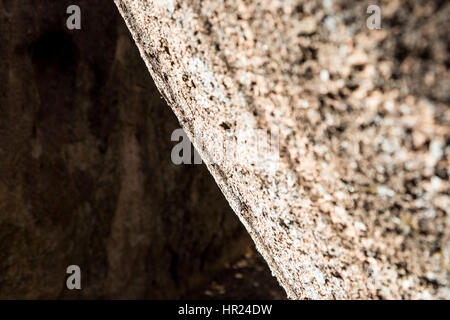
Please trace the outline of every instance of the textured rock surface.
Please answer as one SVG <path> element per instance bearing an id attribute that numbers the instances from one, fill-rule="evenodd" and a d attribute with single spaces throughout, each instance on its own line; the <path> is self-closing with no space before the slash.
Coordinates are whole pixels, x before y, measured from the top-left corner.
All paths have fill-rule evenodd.
<path id="1" fill-rule="evenodd" d="M 66 28 L 66 9 L 73 1 L 43 1 L 0 1 L 0 298 L 177 298 L 210 278 L 218 265 L 244 251 L 250 239 L 204 166 L 174 166 L 170 159 L 172 131 L 180 126 L 160 96 L 113 1 L 77 1 L 82 11 L 82 30 L 69 32 Z M 80 265 L 82 273 L 82 291 L 73 292 L 65 289 L 66 267 L 72 264 Z"/>
<path id="2" fill-rule="evenodd" d="M 448 40 L 450 3 L 443 1 L 382 1 L 382 30 L 369 30 L 366 26 L 368 2 L 344 0 L 273 1 L 269 0 L 239 1 L 195 0 L 116 0 L 155 82 L 190 136 L 231 205 L 251 235 L 261 253 L 291 298 L 450 298 L 449 157 L 449 67 Z M 257 170 L 245 159 L 250 153 L 240 152 L 237 158 L 223 158 L 222 142 L 227 140 L 228 129 L 238 131 L 243 128 L 253 133 L 260 129 L 279 133 L 280 158 L 276 174 Z M 237 148 L 237 141 L 231 138 L 231 147 Z"/>

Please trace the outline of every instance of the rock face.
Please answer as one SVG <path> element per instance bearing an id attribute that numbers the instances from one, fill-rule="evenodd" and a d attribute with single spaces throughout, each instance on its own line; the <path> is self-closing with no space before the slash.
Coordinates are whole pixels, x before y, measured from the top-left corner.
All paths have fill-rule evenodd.
<path id="1" fill-rule="evenodd" d="M 82 30 L 69 31 L 66 27 L 66 9 L 73 1 L 0 1 L 0 234 L 0 298 L 176 298 L 194 286 L 209 279 L 219 264 L 243 252 L 251 241 L 204 166 L 174 166 L 169 158 L 175 142 L 170 141 L 171 133 L 180 126 L 156 89 L 113 1 L 76 1 L 81 8 Z M 82 291 L 66 290 L 66 268 L 73 264 L 80 265 L 82 274 Z"/>
<path id="2" fill-rule="evenodd" d="M 344 0 L 330 1 L 274 1 L 264 0 L 228 2 L 213 0 L 115 0 L 159 89 L 171 106 L 234 210 L 245 226 L 290 298 L 450 298 L 450 242 L 449 159 L 450 155 L 449 64 L 448 43 L 450 3 L 442 1 L 381 1 L 381 30 L 370 30 L 366 25 L 368 2 Z M 256 166 L 262 156 L 250 150 L 248 141 L 262 130 L 279 137 L 279 159 L 270 156 L 264 163 L 274 160 L 277 169 Z M 223 156 L 229 150 L 241 150 L 233 156 Z"/>

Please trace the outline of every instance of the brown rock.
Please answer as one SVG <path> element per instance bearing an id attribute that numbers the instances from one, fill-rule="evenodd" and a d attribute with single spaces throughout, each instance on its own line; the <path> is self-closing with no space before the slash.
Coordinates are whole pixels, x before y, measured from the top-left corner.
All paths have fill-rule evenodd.
<path id="1" fill-rule="evenodd" d="M 450 278 L 447 265 L 450 252 L 450 214 L 441 205 L 448 199 L 449 131 L 447 52 L 441 50 L 448 45 L 448 16 L 450 5 L 439 1 L 407 1 L 409 5 L 389 5 L 389 15 L 382 18 L 382 31 L 366 29 L 365 18 L 368 1 L 240 1 L 232 3 L 214 0 L 177 1 L 173 0 L 115 0 L 158 87 L 171 106 L 233 208 L 247 229 L 272 270 L 291 298 L 450 298 Z M 264 164 L 276 163 L 276 170 L 255 166 L 262 157 L 252 153 L 249 139 L 262 129 L 279 135 L 280 158 L 265 158 Z M 410 137 L 413 129 L 430 133 L 434 141 L 427 152 L 414 149 Z M 437 72 L 442 80 L 438 86 L 431 87 L 422 79 L 426 68 Z M 444 193 L 434 191 L 423 182 L 435 175 L 448 176 L 439 186 Z M 240 150 L 235 157 L 223 157 L 223 141 L 229 141 L 231 149 Z M 378 61 L 394 70 L 377 68 Z M 235 131 L 236 139 L 229 139 L 230 130 Z M 243 131 L 247 140 L 240 140 Z"/>

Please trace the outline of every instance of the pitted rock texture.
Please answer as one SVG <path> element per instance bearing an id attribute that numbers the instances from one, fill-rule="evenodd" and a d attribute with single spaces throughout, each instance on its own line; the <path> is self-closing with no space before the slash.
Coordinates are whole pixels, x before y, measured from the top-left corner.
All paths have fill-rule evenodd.
<path id="1" fill-rule="evenodd" d="M 257 246 L 290 298 L 386 299 L 399 298 L 450 298 L 450 240 L 449 161 L 450 153 L 449 66 L 448 42 L 450 3 L 443 1 L 378 1 L 382 11 L 381 30 L 371 30 L 366 27 L 368 1 L 332 0 L 287 1 L 261 0 L 244 1 L 190 0 L 115 0 L 159 89 L 173 109 L 233 208 L 251 235 Z M 269 173 L 255 169 L 245 158 L 249 156 L 245 151 L 234 158 L 223 157 L 222 141 L 227 140 L 228 128 L 237 132 L 241 129 L 252 132 L 262 129 L 279 134 L 280 157 L 277 171 Z M 231 146 L 237 149 L 236 140 L 230 139 Z"/>
<path id="2" fill-rule="evenodd" d="M 69 31 L 66 27 L 66 9 L 74 1 L 0 1 L 0 289 L 0 299 L 109 298 L 178 298 L 197 286 L 208 283 L 219 267 L 243 253 L 251 241 L 204 166 L 176 166 L 171 162 L 170 154 L 175 142 L 170 141 L 171 133 L 180 126 L 156 88 L 113 1 L 87 0 L 75 2 L 81 7 L 81 30 Z M 66 268 L 73 264 L 80 265 L 82 290 L 69 291 L 66 287 Z"/>

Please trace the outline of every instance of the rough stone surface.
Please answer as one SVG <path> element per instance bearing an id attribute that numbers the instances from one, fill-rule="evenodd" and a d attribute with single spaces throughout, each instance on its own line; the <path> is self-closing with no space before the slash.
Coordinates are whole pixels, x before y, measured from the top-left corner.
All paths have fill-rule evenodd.
<path id="1" fill-rule="evenodd" d="M 291 298 L 450 298 L 449 159 L 450 155 L 449 64 L 448 44 L 450 3 L 445 1 L 382 1 L 382 30 L 369 30 L 366 26 L 368 1 L 342 0 L 277 1 L 273 0 L 231 1 L 205 0 L 115 0 L 157 85 L 193 141 L 231 205 L 249 232 L 274 273 Z M 253 133 L 260 129 L 279 133 L 280 158 L 277 171 L 269 173 L 255 169 L 248 160 L 249 152 L 240 152 L 236 158 L 224 158 L 222 144 L 230 130 L 238 131 L 243 128 Z M 238 150 L 238 140 L 230 139 L 231 146 Z"/>
<path id="2" fill-rule="evenodd" d="M 66 30 L 66 9 L 74 1 L 0 1 L 0 298 L 178 298 L 196 286 L 210 281 L 218 266 L 242 253 L 251 241 L 204 166 L 174 166 L 170 158 L 171 148 L 176 144 L 170 140 L 172 131 L 179 127 L 177 120 L 158 92 L 113 1 L 94 0 L 75 1 L 82 9 L 82 30 Z M 66 268 L 72 264 L 80 265 L 82 274 L 82 291 L 66 290 Z"/>

